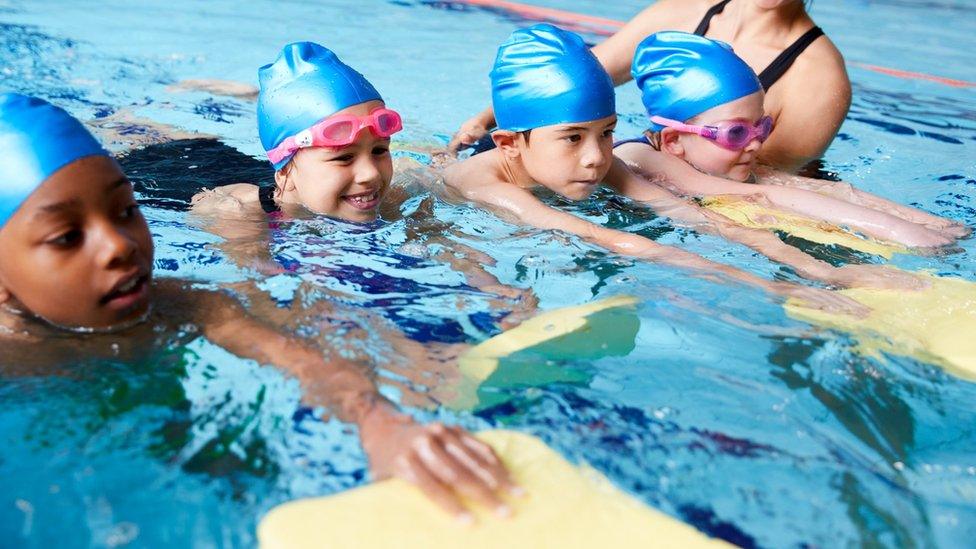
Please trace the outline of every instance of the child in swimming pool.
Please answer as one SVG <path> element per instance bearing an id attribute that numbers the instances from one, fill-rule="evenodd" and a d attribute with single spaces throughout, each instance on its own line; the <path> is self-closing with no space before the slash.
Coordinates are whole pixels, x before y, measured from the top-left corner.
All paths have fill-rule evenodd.
<path id="1" fill-rule="evenodd" d="M 262 187 L 248 183 L 233 184 L 202 192 L 194 197 L 193 212 L 208 222 L 206 228 L 230 240 L 247 242 L 243 248 L 251 251 L 251 258 L 236 254 L 238 263 L 268 265 L 261 244 L 267 225 L 253 222 L 280 213 L 295 217 L 310 212 L 356 223 L 369 223 L 379 218 L 394 219 L 399 216 L 399 207 L 410 194 L 403 184 L 392 186 L 394 164 L 390 152 L 390 137 L 403 129 L 400 114 L 386 107 L 380 94 L 364 76 L 341 61 L 331 50 L 310 41 L 285 45 L 274 62 L 259 68 L 258 127 L 261 141 L 275 170 L 275 185 Z M 531 307 L 534 299 L 525 292 L 501 285 L 496 278 L 471 259 L 477 252 L 447 239 L 426 221 L 419 224 L 427 243 L 444 243 L 435 259 L 445 261 L 464 274 L 472 286 L 508 298 L 520 298 Z"/>
<path id="2" fill-rule="evenodd" d="M 821 290 L 765 280 L 750 274 L 640 236 L 606 228 L 546 205 L 531 193 L 531 188 L 544 187 L 574 201 L 589 197 L 601 183 L 612 179 L 639 179 L 612 155 L 613 133 L 616 122 L 614 89 L 609 77 L 579 36 L 546 23 L 514 32 L 500 48 L 491 75 L 494 106 L 499 129 L 491 136 L 498 147 L 446 168 L 444 174 L 446 186 L 464 197 L 498 211 L 523 223 L 546 229 L 557 229 L 573 233 L 614 252 L 704 271 L 715 271 L 780 294 L 793 295 L 801 294 L 819 306 L 858 309 L 852 302 Z"/>
<path id="3" fill-rule="evenodd" d="M 15 94 L 0 95 L 0 140 L 6 153 L 0 164 L 0 331 L 4 360 L 34 365 L 41 372 L 51 365 L 75 360 L 82 354 L 136 360 L 171 337 L 194 337 L 187 324 L 198 326 L 200 334 L 240 357 L 278 366 L 301 382 L 306 404 L 327 407 L 342 419 L 356 424 L 374 476 L 400 476 L 418 485 L 442 507 L 464 518 L 469 518 L 454 492 L 463 493 L 507 513 L 497 494 L 498 488 L 512 488 L 503 468 L 490 449 L 459 429 L 438 425 L 423 426 L 397 411 L 394 405 L 379 396 L 371 379 L 356 365 L 338 357 L 325 358 L 301 339 L 276 331 L 250 317 L 236 300 L 223 293 L 193 289 L 188 283 L 175 280 L 153 281 L 153 244 L 148 227 L 134 199 L 130 183 L 114 160 L 81 124 L 64 111 L 41 100 Z"/>
<path id="4" fill-rule="evenodd" d="M 762 87 L 752 69 L 723 43 L 681 32 L 660 32 L 646 38 L 637 48 L 632 70 L 652 125 L 642 138 L 623 142 L 614 153 L 656 183 L 683 196 L 749 195 L 756 196 L 776 207 L 849 228 L 872 237 L 912 247 L 937 247 L 949 244 L 970 232 L 960 224 L 853 189 L 850 185 L 809 179 L 756 168 L 758 153 L 773 128 L 769 117 L 764 116 Z M 650 185 L 634 185 L 619 189 L 633 198 L 654 200 L 657 190 Z"/>

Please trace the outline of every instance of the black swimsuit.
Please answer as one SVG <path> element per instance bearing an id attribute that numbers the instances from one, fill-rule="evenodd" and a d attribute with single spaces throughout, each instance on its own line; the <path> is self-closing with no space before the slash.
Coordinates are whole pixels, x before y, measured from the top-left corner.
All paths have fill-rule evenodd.
<path id="1" fill-rule="evenodd" d="M 282 211 L 274 199 L 275 185 L 263 185 L 259 187 L 259 201 L 262 208 L 266 213 L 273 213 Z"/>
<path id="2" fill-rule="evenodd" d="M 759 79 L 765 92 L 780 79 L 792 65 L 798 56 L 802 54 L 808 46 L 818 38 L 824 35 L 824 31 L 819 27 L 815 26 L 800 37 L 771 62 L 769 66 L 759 74 Z M 697 36 L 705 36 L 709 28 L 711 20 L 715 15 L 721 13 L 731 0 L 723 0 L 708 10 L 694 32 Z"/>

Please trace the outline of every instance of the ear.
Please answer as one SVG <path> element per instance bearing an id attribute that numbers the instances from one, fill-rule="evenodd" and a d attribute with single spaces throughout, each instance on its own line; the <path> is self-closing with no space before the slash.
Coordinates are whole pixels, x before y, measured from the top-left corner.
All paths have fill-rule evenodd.
<path id="1" fill-rule="evenodd" d="M 492 139 L 496 146 L 502 153 L 506 157 L 510 159 L 514 159 L 520 156 L 520 152 L 518 146 L 518 140 L 522 137 L 516 132 L 505 130 L 497 130 L 491 134 Z"/>
<path id="2" fill-rule="evenodd" d="M 294 184 L 290 182 L 290 178 L 289 176 L 294 167 L 293 160 L 280 169 L 275 172 L 274 176 L 276 188 L 282 192 L 290 190 L 293 190 Z"/>
<path id="3" fill-rule="evenodd" d="M 8 303 L 12 299 L 12 295 L 2 281 L 0 281 L 0 305 Z"/>
<path id="4" fill-rule="evenodd" d="M 660 147 L 661 151 L 670 154 L 679 158 L 683 158 L 685 154 L 683 144 L 679 141 L 680 132 L 673 128 L 663 128 L 660 133 Z"/>

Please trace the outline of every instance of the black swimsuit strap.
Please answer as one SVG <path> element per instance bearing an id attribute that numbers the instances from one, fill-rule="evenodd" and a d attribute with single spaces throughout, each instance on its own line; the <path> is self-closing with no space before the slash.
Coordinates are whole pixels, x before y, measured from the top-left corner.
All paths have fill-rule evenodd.
<path id="1" fill-rule="evenodd" d="M 694 32 L 695 35 L 704 36 L 707 32 L 712 18 L 723 11 L 725 7 L 731 0 L 723 0 L 720 2 L 712 6 L 706 13 Z"/>
<path id="2" fill-rule="evenodd" d="M 264 185 L 259 187 L 259 201 L 262 208 L 266 213 L 272 213 L 280 211 L 280 208 L 274 200 L 275 185 Z"/>
<path id="3" fill-rule="evenodd" d="M 805 33 L 786 49 L 775 59 L 770 64 L 770 65 L 759 74 L 759 79 L 765 91 L 766 91 L 783 76 L 792 65 L 798 56 L 802 54 L 814 41 L 825 34 L 823 30 L 816 26 Z"/>
<path id="4" fill-rule="evenodd" d="M 805 33 L 773 60 L 768 67 L 758 75 L 764 91 L 768 91 L 770 87 L 778 81 L 792 65 L 796 59 L 811 43 L 825 34 L 821 28 L 816 26 Z M 717 4 L 713 5 L 705 14 L 694 33 L 700 36 L 706 36 L 712 18 L 723 11 L 726 6 L 731 0 L 723 0 Z"/>

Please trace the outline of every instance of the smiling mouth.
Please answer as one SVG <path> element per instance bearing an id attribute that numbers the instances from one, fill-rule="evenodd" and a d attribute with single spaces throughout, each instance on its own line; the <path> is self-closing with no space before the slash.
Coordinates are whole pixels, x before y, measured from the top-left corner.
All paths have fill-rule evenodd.
<path id="1" fill-rule="evenodd" d="M 364 193 L 357 195 L 347 195 L 342 197 L 348 203 L 354 207 L 361 210 L 370 210 L 376 207 L 379 203 L 380 199 L 380 195 L 379 191 L 371 191 L 373 192 Z"/>

